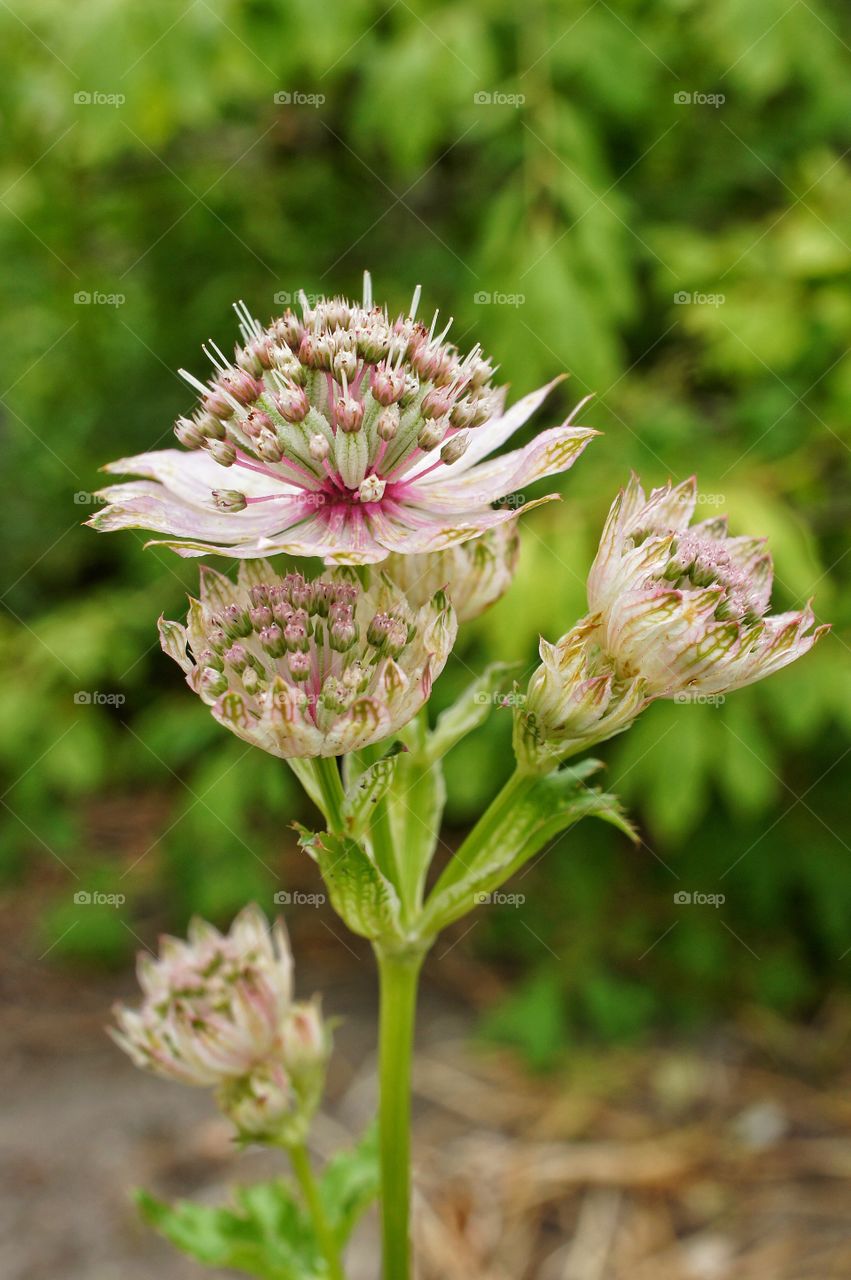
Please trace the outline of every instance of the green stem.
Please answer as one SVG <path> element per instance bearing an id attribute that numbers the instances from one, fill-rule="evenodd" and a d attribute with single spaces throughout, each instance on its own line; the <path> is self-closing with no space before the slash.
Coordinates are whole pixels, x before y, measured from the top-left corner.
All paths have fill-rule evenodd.
<path id="1" fill-rule="evenodd" d="M 302 1142 L 286 1146 L 296 1178 L 311 1216 L 319 1246 L 327 1264 L 329 1280 L 345 1280 L 338 1245 L 325 1213 L 306 1147 Z"/>
<path id="2" fill-rule="evenodd" d="M 343 809 L 345 795 L 336 757 L 316 757 L 313 762 L 315 778 L 321 795 L 323 811 L 331 831 L 340 832 L 344 828 Z"/>
<path id="3" fill-rule="evenodd" d="M 381 1172 L 384 1280 L 409 1280 L 411 1256 L 409 1233 L 410 1187 L 411 1067 L 418 981 L 424 955 L 423 951 L 391 953 L 376 946 L 380 984 L 379 1074 L 380 1084 L 379 1123 Z"/>
<path id="4" fill-rule="evenodd" d="M 513 807 L 538 780 L 538 775 L 518 769 L 511 776 L 469 833 L 439 878 L 432 893 L 432 897 L 462 879 L 475 864 L 479 851 L 491 839 Z"/>

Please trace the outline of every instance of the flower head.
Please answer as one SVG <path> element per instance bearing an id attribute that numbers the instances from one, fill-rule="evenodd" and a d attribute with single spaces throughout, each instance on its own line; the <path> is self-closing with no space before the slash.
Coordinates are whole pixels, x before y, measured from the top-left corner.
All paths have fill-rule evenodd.
<path id="1" fill-rule="evenodd" d="M 644 680 L 641 676 L 621 679 L 599 645 L 599 626 L 594 618 L 585 618 L 555 644 L 540 640 L 541 665 L 531 677 L 526 695 L 520 703 L 515 714 L 514 748 L 518 759 L 529 768 L 547 770 L 576 751 L 587 749 L 625 730 L 648 702 Z"/>
<path id="2" fill-rule="evenodd" d="M 117 1026 L 109 1032 L 138 1067 L 186 1084 L 216 1088 L 219 1104 L 245 1138 L 301 1133 L 318 1101 L 330 1042 L 315 1005 L 292 1002 L 292 961 L 286 934 L 279 920 L 270 933 L 264 916 L 255 905 L 240 912 L 226 936 L 199 918 L 190 923 L 188 942 L 169 937 L 163 939 L 158 960 L 143 952 L 139 958 L 138 975 L 144 998 L 140 1008 L 115 1007 Z M 311 1036 L 305 1036 L 304 1025 L 311 1027 Z"/>
<path id="3" fill-rule="evenodd" d="M 205 566 L 201 573 L 201 600 L 192 600 L 186 627 L 160 620 L 162 648 L 182 666 L 189 685 L 210 707 L 215 718 L 241 738 L 283 758 L 341 755 L 385 738 L 411 720 L 429 696 L 432 682 L 443 669 L 458 630 L 453 608 L 440 591 L 419 609 L 412 609 L 404 596 L 383 574 L 365 589 L 353 569 L 340 568 L 312 581 L 297 573 L 278 575 L 266 561 L 243 562 L 237 583 Z"/>
<path id="4" fill-rule="evenodd" d="M 519 550 L 519 532 L 515 521 L 498 526 L 477 539 L 454 546 L 445 551 L 403 556 L 396 553 L 382 563 L 381 568 L 402 590 L 412 605 L 423 605 L 439 588 L 444 588 L 456 612 L 459 623 L 472 620 L 501 598 L 511 584 L 516 567 Z"/>
<path id="5" fill-rule="evenodd" d="M 419 289 L 408 315 L 394 318 L 373 303 L 367 275 L 363 306 L 338 297 L 310 304 L 302 294 L 301 315 L 289 310 L 265 328 L 238 304 L 242 341 L 231 361 L 212 342 L 208 351 L 215 372 L 207 385 L 185 374 L 202 399 L 192 417 L 179 419 L 174 430 L 184 450 L 166 449 L 112 462 L 105 470 L 141 477 L 101 491 L 107 505 L 88 522 L 100 531 L 137 526 L 168 535 L 164 542 L 185 557 L 215 552 L 244 559 L 279 553 L 322 556 L 328 564 L 375 564 L 390 555 L 440 551 L 474 538 L 537 504 L 495 509 L 493 504 L 537 480 L 569 469 L 595 432 L 567 421 L 538 435 L 529 445 L 485 462 L 539 407 L 550 387 L 534 392 L 503 413 L 504 391 L 492 386 L 493 369 L 477 346 L 464 357 L 446 339 L 448 324 L 441 333 L 415 320 Z"/>
<path id="6" fill-rule="evenodd" d="M 694 477 L 672 488 L 670 482 L 646 497 L 635 475 L 612 505 L 588 582 L 588 605 L 599 626 L 599 644 L 621 679 L 642 677 L 649 698 L 726 692 L 761 679 L 805 654 L 829 627 L 815 627 L 811 608 L 767 617 L 773 575 L 772 562 L 762 538 L 728 536 L 725 516 L 690 525 L 698 497 Z"/>

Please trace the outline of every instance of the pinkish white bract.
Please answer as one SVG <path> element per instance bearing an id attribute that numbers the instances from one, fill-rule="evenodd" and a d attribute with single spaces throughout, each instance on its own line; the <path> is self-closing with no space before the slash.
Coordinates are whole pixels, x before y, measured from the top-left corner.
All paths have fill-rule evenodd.
<path id="1" fill-rule="evenodd" d="M 555 382 L 528 395 L 503 412 L 504 390 L 492 386 L 493 369 L 476 346 L 463 359 L 434 320 L 429 328 L 416 320 L 419 288 L 408 315 L 394 318 L 373 303 L 367 274 L 362 306 L 338 297 L 309 303 L 303 294 L 301 315 L 289 310 L 265 328 L 240 303 L 236 308 L 243 340 L 231 362 L 212 341 L 206 350 L 216 371 L 207 385 L 184 373 L 202 399 L 193 417 L 179 419 L 174 430 L 185 449 L 158 450 L 109 463 L 105 470 L 140 478 L 101 490 L 106 505 L 88 522 L 100 531 L 139 527 L 167 535 L 164 543 L 186 557 L 214 553 L 248 559 L 280 553 L 322 557 L 328 565 L 379 563 L 389 555 L 443 551 L 509 521 L 547 498 L 497 508 L 494 504 L 543 478 L 569 469 L 596 432 L 567 420 L 521 448 L 485 461 L 533 415 Z"/>

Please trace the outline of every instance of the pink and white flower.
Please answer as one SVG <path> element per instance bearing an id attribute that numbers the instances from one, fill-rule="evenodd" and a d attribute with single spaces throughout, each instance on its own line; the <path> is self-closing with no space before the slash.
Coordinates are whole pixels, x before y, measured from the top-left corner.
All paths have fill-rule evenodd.
<path id="1" fill-rule="evenodd" d="M 697 500 L 696 479 L 654 489 L 648 499 L 635 475 L 612 505 L 588 580 L 588 605 L 599 626 L 598 642 L 623 680 L 641 676 L 649 697 L 678 698 L 728 692 L 763 678 L 808 652 L 829 627 L 814 627 L 814 616 L 809 603 L 803 610 L 768 616 L 773 566 L 763 538 L 728 536 L 726 517 L 711 518 L 691 526 Z"/>
<path id="2" fill-rule="evenodd" d="M 500 508 L 494 504 L 540 479 L 569 469 L 596 432 L 574 424 L 573 417 L 541 433 L 530 444 L 497 457 L 489 457 L 527 421 L 555 383 L 529 394 L 504 412 L 504 390 L 492 386 L 493 369 L 477 347 L 462 358 L 433 320 L 430 328 L 416 320 L 419 288 L 408 315 L 393 319 L 373 304 L 367 275 L 363 306 L 336 297 L 310 305 L 302 294 L 302 315 L 287 311 L 264 329 L 241 302 L 237 307 L 242 339 L 232 362 L 212 343 L 207 351 L 216 371 L 207 385 L 184 373 L 202 399 L 192 418 L 180 418 L 174 429 L 185 450 L 165 449 L 111 462 L 105 470 L 140 477 L 100 491 L 107 504 L 88 522 L 100 531 L 139 527 L 167 535 L 163 542 L 185 557 L 216 553 L 248 559 L 280 553 L 322 557 L 327 564 L 375 564 L 390 555 L 442 551 L 500 526 L 548 498 Z"/>
<path id="3" fill-rule="evenodd" d="M 683 701 L 725 693 L 765 677 L 805 654 L 830 627 L 814 627 L 812 608 L 767 617 L 772 581 L 772 564 L 763 539 L 727 536 L 726 516 L 690 524 L 698 500 L 694 477 L 674 487 L 669 483 L 646 496 L 636 475 L 612 504 L 587 584 L 590 613 L 553 645 L 541 639 L 541 663 L 515 713 L 514 747 L 522 768 L 545 772 L 578 751 L 585 750 L 625 730 L 651 701 L 662 697 Z"/>
<path id="4" fill-rule="evenodd" d="M 162 648 L 181 665 L 191 688 L 208 704 L 214 717 L 239 737 L 281 758 L 339 756 L 387 738 L 414 717 L 430 695 L 432 684 L 445 665 L 457 632 L 455 612 L 442 591 L 416 610 L 394 584 L 378 572 L 366 589 L 353 568 L 340 567 L 312 581 L 295 572 L 281 576 L 266 561 L 243 561 L 237 583 L 210 568 L 201 567 L 201 600 L 191 600 L 187 626 L 160 620 Z"/>
<path id="5" fill-rule="evenodd" d="M 293 1002 L 291 953 L 282 921 L 277 921 L 270 932 L 264 914 L 253 904 L 240 912 L 226 935 L 198 918 L 191 921 L 187 942 L 167 936 L 161 942 L 159 959 L 143 951 L 138 960 L 138 975 L 144 998 L 141 1007 L 115 1006 L 116 1025 L 109 1033 L 136 1065 L 163 1077 L 191 1085 L 216 1088 L 219 1105 L 235 1124 L 242 1138 L 271 1138 L 285 1134 L 301 1136 L 318 1101 L 331 1042 L 314 1003 Z"/>

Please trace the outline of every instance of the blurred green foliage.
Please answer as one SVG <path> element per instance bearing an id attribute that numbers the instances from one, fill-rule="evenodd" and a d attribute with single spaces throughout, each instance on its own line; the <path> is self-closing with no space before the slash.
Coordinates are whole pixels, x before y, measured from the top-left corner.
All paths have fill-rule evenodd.
<path id="1" fill-rule="evenodd" d="M 533 660 L 538 630 L 555 639 L 583 609 L 583 581 L 605 509 L 632 466 L 651 484 L 698 471 L 709 515 L 724 505 L 736 530 L 770 534 L 777 567 L 776 607 L 799 607 L 812 591 L 835 633 L 799 666 L 714 708 L 659 705 L 607 752 L 610 776 L 648 835 L 640 855 L 616 835 L 579 828 L 523 877 L 524 906 L 483 909 L 467 944 L 518 978 L 517 997 L 494 1017 L 492 1033 L 524 1043 L 538 1062 L 572 1034 L 632 1035 L 653 1021 L 695 1022 L 745 999 L 804 1010 L 848 974 L 851 909 L 845 754 L 851 729 L 847 575 L 851 382 L 849 13 L 823 0 L 791 6 L 784 0 L 657 0 L 656 4 L 537 0 L 521 12 L 504 0 L 380 4 L 335 0 L 316 8 L 216 0 L 188 4 L 14 0 L 1 8 L 0 232 L 7 304 L 1 309 L 4 575 L 0 644 L 0 759 L 4 772 L 2 869 L 9 881 L 45 880 L 53 904 L 41 930 L 52 955 L 116 958 L 136 946 L 132 922 L 152 910 L 179 924 L 191 909 L 224 917 L 252 895 L 270 902 L 284 829 L 304 807 L 285 767 L 223 736 L 156 647 L 156 615 L 178 616 L 198 570 L 130 533 L 102 538 L 81 528 L 102 461 L 169 443 L 171 421 L 192 402 L 175 369 L 202 371 L 201 340 L 232 341 L 235 297 L 266 318 L 282 292 L 358 291 L 363 266 L 372 268 L 378 296 L 402 307 L 419 280 L 429 303 L 454 316 L 458 343 L 482 340 L 518 395 L 567 367 L 573 376 L 539 420 L 546 424 L 588 390 L 597 394 L 584 419 L 604 432 L 560 486 L 566 500 L 526 519 L 522 566 L 509 598 L 471 627 L 435 694 L 438 705 L 491 658 Z M 507 717 L 500 714 L 451 760 L 449 821 L 463 826 L 509 769 Z M 71 909 L 78 888 L 126 893 L 120 929 L 102 908 Z M 674 892 L 724 893 L 724 907 L 675 904 Z"/>

